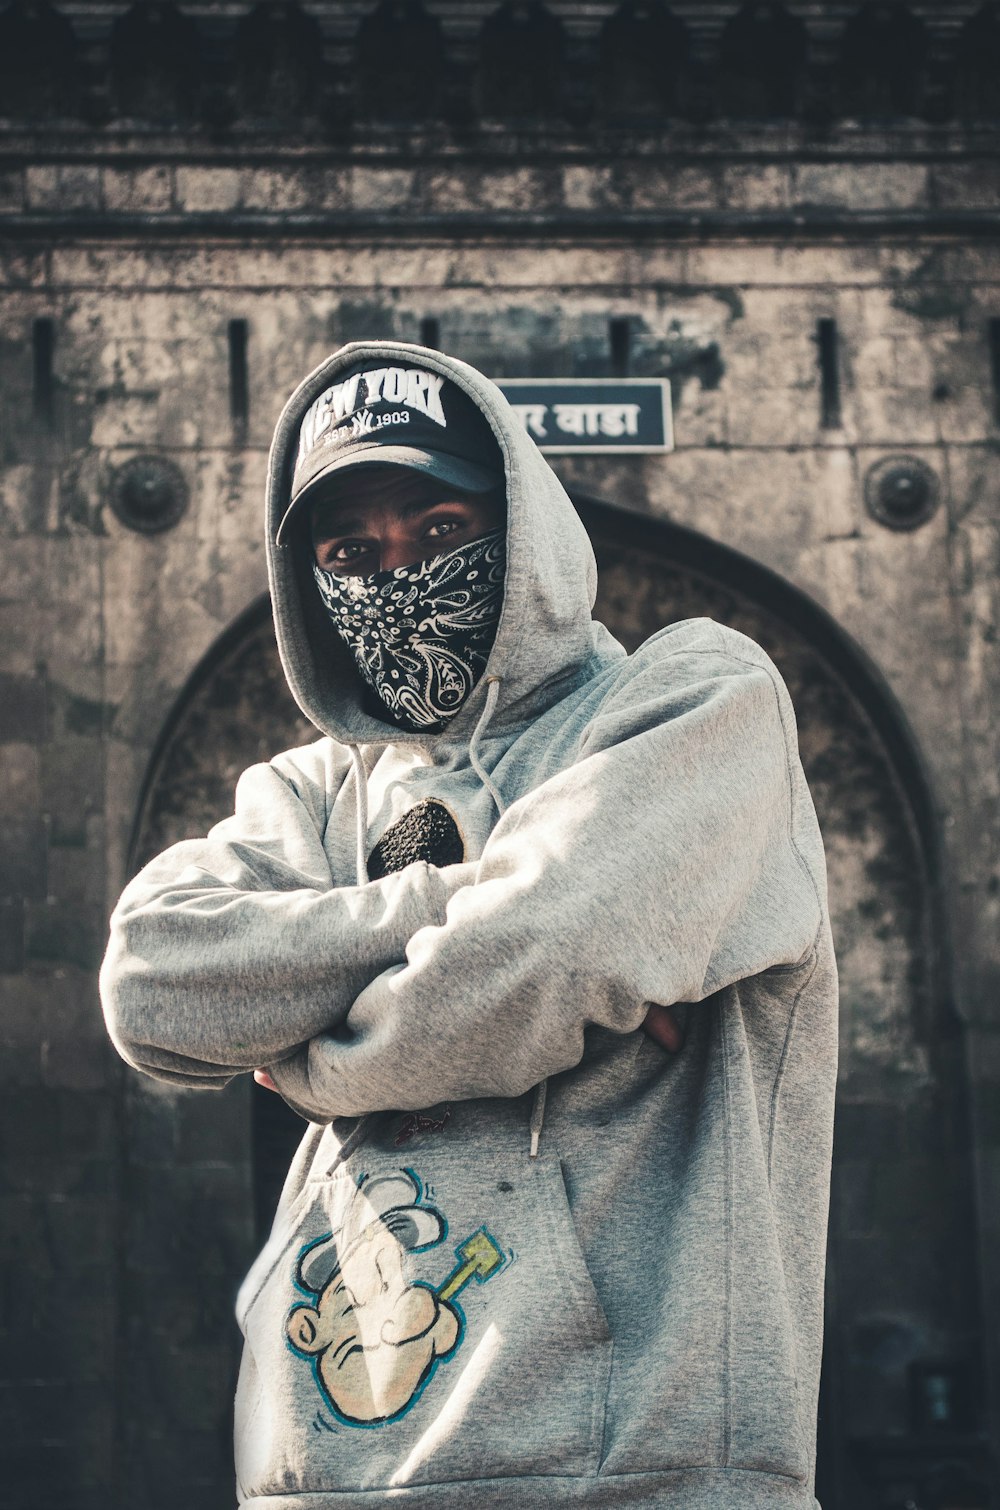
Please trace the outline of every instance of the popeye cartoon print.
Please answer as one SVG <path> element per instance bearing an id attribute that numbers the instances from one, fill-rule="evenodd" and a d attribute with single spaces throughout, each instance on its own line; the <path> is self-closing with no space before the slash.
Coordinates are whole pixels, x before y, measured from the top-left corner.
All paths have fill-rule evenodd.
<path id="1" fill-rule="evenodd" d="M 444 1243 L 448 1227 L 442 1212 L 426 1201 L 423 1184 L 412 1170 L 401 1170 L 359 1181 L 336 1228 L 301 1250 L 295 1269 L 296 1286 L 311 1299 L 292 1308 L 286 1323 L 286 1337 L 294 1353 L 311 1363 L 318 1388 L 339 1419 L 347 1425 L 372 1426 L 388 1424 L 404 1415 L 426 1387 L 440 1362 L 452 1358 L 462 1341 L 466 1319 L 455 1297 L 474 1279 L 479 1285 L 499 1274 L 507 1255 L 484 1226 L 471 1234 L 454 1249 L 457 1263 L 438 1286 L 407 1278 L 408 1259 Z"/>

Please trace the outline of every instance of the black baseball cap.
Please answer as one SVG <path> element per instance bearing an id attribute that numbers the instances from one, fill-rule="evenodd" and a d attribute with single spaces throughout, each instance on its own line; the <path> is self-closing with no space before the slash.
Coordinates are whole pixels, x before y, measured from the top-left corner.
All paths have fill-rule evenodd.
<path id="1" fill-rule="evenodd" d="M 472 399 L 447 377 L 409 362 L 377 367 L 370 359 L 350 367 L 312 403 L 301 423 L 289 505 L 275 537 L 280 545 L 293 516 L 317 496 L 321 484 L 334 474 L 358 466 L 394 464 L 406 467 L 465 492 L 487 492 L 503 482 L 503 470 L 498 445 L 486 419 Z"/>

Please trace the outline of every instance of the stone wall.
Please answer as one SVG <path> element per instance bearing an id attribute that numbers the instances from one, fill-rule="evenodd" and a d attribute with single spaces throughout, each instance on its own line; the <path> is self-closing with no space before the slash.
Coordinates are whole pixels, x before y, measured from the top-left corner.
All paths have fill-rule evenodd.
<path id="1" fill-rule="evenodd" d="M 27 132 L 0 119 L 0 730 L 4 779 L 0 786 L 0 1187 L 6 1248 L 0 1297 L 0 1462 L 18 1509 L 229 1504 L 230 1299 L 256 1243 L 249 1090 L 178 1100 L 125 1071 L 106 1042 L 94 985 L 110 907 L 126 876 L 140 812 L 150 815 L 150 760 L 163 772 L 175 704 L 203 659 L 222 665 L 265 589 L 260 509 L 266 449 L 279 405 L 303 373 L 343 340 L 374 335 L 428 340 L 498 376 L 670 375 L 678 449 L 669 457 L 556 459 L 573 492 L 637 516 L 637 562 L 665 524 L 739 551 L 827 612 L 859 653 L 836 674 L 870 680 L 899 739 L 888 755 L 912 821 L 921 900 L 895 967 L 884 935 L 866 965 L 863 921 L 840 941 L 871 988 L 852 997 L 840 1138 L 842 1233 L 858 1275 L 880 1270 L 882 1327 L 837 1344 L 885 1385 L 866 1407 L 838 1406 L 832 1510 L 893 1504 L 890 1467 L 862 1473 L 862 1451 L 918 1461 L 893 1294 L 939 1274 L 949 1287 L 932 1338 L 944 1364 L 971 1365 L 974 1406 L 957 1450 L 973 1462 L 981 1433 L 1000 1446 L 1000 1092 L 997 633 L 1000 269 L 995 128 L 934 127 L 914 118 L 819 132 L 752 119 L 712 134 L 688 123 L 614 137 L 490 130 L 465 143 L 454 131 L 388 129 L 344 142 L 240 141 L 121 128 Z M 234 702 L 227 759 L 178 768 L 181 817 L 231 785 L 247 749 L 245 712 Z M 847 850 L 875 931 L 894 927 L 877 908 L 878 874 L 860 817 Z M 159 533 L 123 523 L 129 500 L 167 509 L 180 516 Z M 648 588 L 649 612 L 666 612 L 684 593 Z M 921 1091 L 919 1050 L 933 1043 L 936 1069 Z M 939 1232 L 943 1210 L 955 1211 L 954 1253 Z M 640 572 L 615 561 L 608 593 Z M 823 6 L 800 7 L 822 43 Z M 872 516 L 888 499 L 896 529 Z"/>

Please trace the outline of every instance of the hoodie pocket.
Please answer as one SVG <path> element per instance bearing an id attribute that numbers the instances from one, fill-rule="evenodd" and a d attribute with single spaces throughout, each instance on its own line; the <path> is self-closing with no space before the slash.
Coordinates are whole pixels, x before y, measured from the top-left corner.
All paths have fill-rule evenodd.
<path id="1" fill-rule="evenodd" d="M 611 1335 L 580 1250 L 558 1159 L 476 1157 L 471 1167 L 458 1148 L 422 1156 L 414 1168 L 389 1163 L 386 1154 L 358 1155 L 356 1171 L 309 1184 L 255 1265 L 241 1291 L 238 1314 L 247 1342 L 237 1406 L 237 1474 L 244 1496 L 368 1489 L 529 1474 L 593 1475 L 600 1459 L 611 1356 Z"/>

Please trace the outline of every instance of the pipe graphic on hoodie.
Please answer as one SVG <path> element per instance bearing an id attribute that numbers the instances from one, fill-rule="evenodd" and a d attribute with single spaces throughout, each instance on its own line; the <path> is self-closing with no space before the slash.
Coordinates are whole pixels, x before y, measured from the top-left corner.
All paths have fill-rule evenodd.
<path id="1" fill-rule="evenodd" d="M 438 1362 L 453 1357 L 465 1333 L 464 1314 L 454 1298 L 474 1279 L 481 1284 L 498 1274 L 508 1259 L 494 1237 L 483 1227 L 456 1247 L 457 1265 L 436 1290 L 425 1281 L 407 1281 L 406 1255 L 431 1249 L 443 1241 L 448 1227 L 439 1209 L 424 1202 L 422 1181 L 411 1169 L 373 1178 L 361 1177 L 338 1229 L 307 1244 L 295 1266 L 296 1287 L 310 1295 L 310 1303 L 293 1306 L 286 1323 L 288 1340 L 295 1352 L 311 1361 L 319 1389 L 340 1420 L 347 1425 L 384 1425 L 401 1418 L 429 1382 Z"/>

